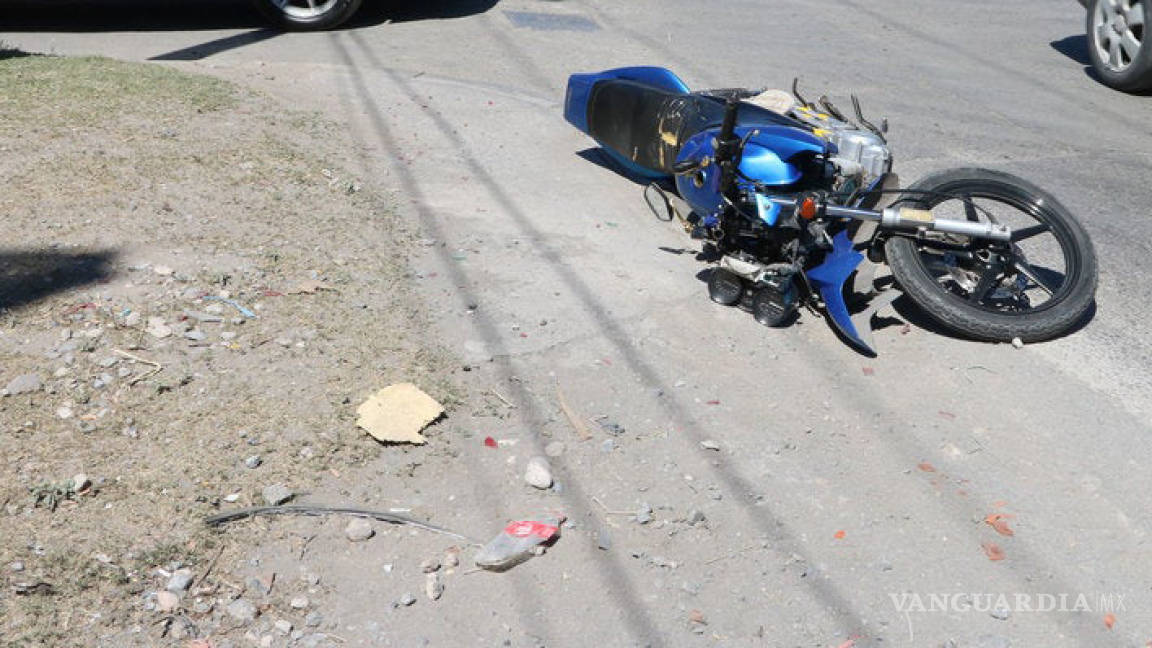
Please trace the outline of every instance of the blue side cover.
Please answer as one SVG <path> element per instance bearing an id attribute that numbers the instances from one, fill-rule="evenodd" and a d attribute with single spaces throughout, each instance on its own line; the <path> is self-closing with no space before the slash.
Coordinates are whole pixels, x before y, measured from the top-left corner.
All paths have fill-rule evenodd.
<path id="1" fill-rule="evenodd" d="M 864 259 L 864 255 L 855 250 L 846 230 L 842 230 L 833 237 L 833 250 L 828 253 L 822 264 L 806 272 L 806 276 L 820 293 L 832 324 L 855 345 L 871 354 L 876 353 L 867 342 L 861 337 L 854 324 L 843 296 L 844 284 Z"/>

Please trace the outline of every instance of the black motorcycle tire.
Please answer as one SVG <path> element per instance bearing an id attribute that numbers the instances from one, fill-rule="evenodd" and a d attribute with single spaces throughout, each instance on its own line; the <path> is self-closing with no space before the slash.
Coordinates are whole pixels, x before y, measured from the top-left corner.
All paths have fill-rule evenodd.
<path id="1" fill-rule="evenodd" d="M 993 312 L 973 304 L 948 290 L 933 276 L 923 261 L 916 240 L 907 236 L 893 236 L 885 243 L 885 255 L 897 283 L 909 298 L 931 318 L 950 330 L 978 340 L 1038 342 L 1066 334 L 1079 325 L 1093 305 L 1098 273 L 1095 251 L 1086 231 L 1071 213 L 1051 195 L 1027 181 L 1003 172 L 973 168 L 963 168 L 940 172 L 923 178 L 909 187 L 910 191 L 935 192 L 957 196 L 968 195 L 998 199 L 1030 208 L 1034 217 L 1048 226 L 1074 260 L 1067 268 L 1066 281 L 1049 300 L 1033 311 L 1021 313 Z M 903 199 L 898 203 L 928 210 L 948 198 L 926 194 Z"/>

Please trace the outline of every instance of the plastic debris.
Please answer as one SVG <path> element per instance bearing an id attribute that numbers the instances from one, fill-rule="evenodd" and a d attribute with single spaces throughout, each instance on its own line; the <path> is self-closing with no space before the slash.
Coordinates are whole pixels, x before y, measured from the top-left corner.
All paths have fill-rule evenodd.
<path id="1" fill-rule="evenodd" d="M 534 555 L 534 550 L 544 543 L 551 541 L 558 536 L 560 525 L 564 520 L 564 516 L 554 515 L 538 516 L 538 518 L 511 522 L 494 538 L 477 553 L 474 561 L 479 567 L 493 571 L 504 571 L 527 560 Z"/>
<path id="2" fill-rule="evenodd" d="M 256 314 L 252 311 L 233 299 L 210 295 L 205 295 L 203 300 L 218 301 L 229 305 L 236 309 L 242 315 L 247 318 L 256 318 Z"/>
<path id="3" fill-rule="evenodd" d="M 357 424 L 380 442 L 425 444 L 428 440 L 419 432 L 444 413 L 443 406 L 411 383 L 401 383 L 386 387 L 378 391 L 357 408 Z"/>

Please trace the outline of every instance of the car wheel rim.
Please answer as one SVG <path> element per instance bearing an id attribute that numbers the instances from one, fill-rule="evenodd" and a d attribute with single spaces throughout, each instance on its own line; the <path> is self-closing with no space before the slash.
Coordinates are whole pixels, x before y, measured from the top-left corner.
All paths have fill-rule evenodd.
<path id="1" fill-rule="evenodd" d="M 338 0 L 273 0 L 273 2 L 285 15 L 291 18 L 303 20 L 315 19 L 322 16 L 328 12 L 337 4 Z"/>
<path id="2" fill-rule="evenodd" d="M 1123 72 L 1131 66 L 1144 43 L 1146 16 L 1146 0 L 1099 0 L 1093 15 L 1091 35 L 1092 43 L 1100 60 L 1110 72 Z"/>

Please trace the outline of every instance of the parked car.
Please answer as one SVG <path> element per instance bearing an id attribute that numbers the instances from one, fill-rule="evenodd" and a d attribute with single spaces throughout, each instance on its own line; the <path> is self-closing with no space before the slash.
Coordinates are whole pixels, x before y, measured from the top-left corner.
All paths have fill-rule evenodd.
<path id="1" fill-rule="evenodd" d="M 257 7 L 278 26 L 284 29 L 300 31 L 331 29 L 339 25 L 351 17 L 360 7 L 362 0 L 256 0 Z"/>
<path id="2" fill-rule="evenodd" d="M 1078 0 L 1087 10 L 1087 36 L 1088 54 L 1093 68 L 1104 83 L 1121 91 L 1134 92 L 1152 89 L 1152 46 L 1146 30 L 1152 0 Z"/>

